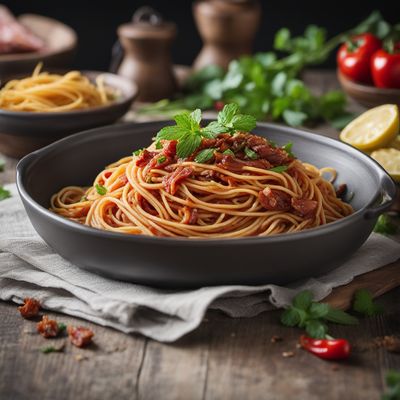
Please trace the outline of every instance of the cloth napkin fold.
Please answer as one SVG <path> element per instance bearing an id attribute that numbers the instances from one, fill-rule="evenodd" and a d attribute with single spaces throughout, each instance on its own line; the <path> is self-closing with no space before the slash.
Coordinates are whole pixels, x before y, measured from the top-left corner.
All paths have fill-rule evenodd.
<path id="1" fill-rule="evenodd" d="M 165 290 L 112 280 L 81 270 L 52 251 L 34 230 L 26 214 L 16 189 L 15 185 L 7 185 L 13 196 L 0 202 L 0 299 L 21 303 L 25 297 L 34 297 L 40 300 L 43 308 L 82 318 L 104 326 L 109 326 L 126 333 L 140 333 L 158 341 L 172 342 L 196 328 L 201 322 L 208 308 L 218 309 L 233 317 L 252 317 L 274 306 L 279 307 L 287 305 L 296 293 L 305 289 L 312 290 L 317 300 L 326 297 L 334 287 L 349 283 L 354 277 L 395 261 L 400 257 L 400 244 L 381 235 L 372 234 L 362 248 L 349 260 L 340 267 L 326 275 L 295 283 L 285 287 L 270 284 L 259 286 L 227 286 L 205 287 L 194 290 Z"/>

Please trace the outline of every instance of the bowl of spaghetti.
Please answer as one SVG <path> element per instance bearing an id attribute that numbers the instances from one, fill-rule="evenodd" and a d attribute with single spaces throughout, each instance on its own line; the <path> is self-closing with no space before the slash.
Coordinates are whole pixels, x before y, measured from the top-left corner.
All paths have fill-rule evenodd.
<path id="1" fill-rule="evenodd" d="M 393 203 L 396 191 L 393 181 L 377 163 L 354 148 L 334 140 L 297 129 L 266 123 L 256 124 L 253 118 L 239 114 L 235 105 L 218 117 L 218 121 L 200 121 L 200 111 L 177 115 L 175 125 L 166 121 L 136 124 L 123 124 L 95 129 L 69 137 L 25 157 L 17 166 L 17 184 L 25 207 L 35 229 L 54 250 L 80 267 L 119 279 L 167 287 L 182 287 L 224 284 L 244 284 L 283 283 L 323 274 L 340 264 L 362 245 L 371 232 L 379 215 Z"/>
<path id="2" fill-rule="evenodd" d="M 137 88 L 135 84 L 124 78 L 114 74 L 92 71 L 70 71 L 65 73 L 41 71 L 43 65 L 39 64 L 30 76 L 19 77 L 6 82 L 0 90 L 0 152 L 15 157 L 20 157 L 72 133 L 112 123 L 124 115 L 129 109 L 137 93 Z"/>

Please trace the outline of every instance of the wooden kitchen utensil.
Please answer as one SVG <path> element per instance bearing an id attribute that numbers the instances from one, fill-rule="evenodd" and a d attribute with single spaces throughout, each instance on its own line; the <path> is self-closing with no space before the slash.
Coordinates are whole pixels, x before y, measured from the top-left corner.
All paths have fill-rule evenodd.
<path id="1" fill-rule="evenodd" d="M 259 25 L 261 14 L 261 8 L 258 0 L 197 0 L 193 5 L 193 11 L 195 20 L 199 31 L 204 43 L 203 47 L 195 61 L 193 67 L 198 70 L 207 65 L 214 64 L 226 68 L 231 60 L 235 59 L 243 55 L 251 53 L 253 40 Z"/>
<path id="2" fill-rule="evenodd" d="M 171 58 L 171 44 L 176 35 L 176 27 L 173 23 L 164 21 L 159 14 L 149 7 L 142 7 L 134 14 L 132 22 L 121 25 L 118 29 L 118 33 L 119 39 L 124 51 L 124 57 L 118 69 L 118 74 L 128 78 L 135 82 L 139 88 L 138 100 L 145 102 L 153 102 L 165 98 L 171 97 L 177 88 L 176 80 L 173 72 L 173 68 Z"/>

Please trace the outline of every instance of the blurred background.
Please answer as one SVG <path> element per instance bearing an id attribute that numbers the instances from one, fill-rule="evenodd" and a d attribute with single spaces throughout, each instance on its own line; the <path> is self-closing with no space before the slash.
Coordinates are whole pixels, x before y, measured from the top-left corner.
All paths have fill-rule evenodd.
<path id="1" fill-rule="evenodd" d="M 69 25 L 77 31 L 79 36 L 79 47 L 74 67 L 82 69 L 108 69 L 111 56 L 111 49 L 116 40 L 116 28 L 122 23 L 130 21 L 132 15 L 137 8 L 144 5 L 150 5 L 161 13 L 166 19 L 174 21 L 178 27 L 178 35 L 174 43 L 173 52 L 174 62 L 180 64 L 191 64 L 201 48 L 201 42 L 194 23 L 192 13 L 192 0 L 148 0 L 80 1 L 76 0 L 62 1 L 47 1 L 7 0 L 2 2 L 11 9 L 14 14 L 33 13 L 44 15 L 57 19 Z M 316 24 L 326 28 L 329 37 L 354 26 L 358 22 L 365 18 L 375 9 L 379 9 L 388 22 L 393 23 L 398 21 L 400 10 L 399 1 L 374 1 L 370 0 L 358 1 L 314 1 L 304 0 L 296 2 L 287 0 L 271 1 L 262 1 L 263 14 L 261 26 L 256 37 L 255 51 L 266 51 L 271 49 L 275 32 L 282 27 L 288 27 L 294 35 L 300 34 L 308 24 Z M 335 68 L 335 58 L 334 53 L 324 67 Z"/>

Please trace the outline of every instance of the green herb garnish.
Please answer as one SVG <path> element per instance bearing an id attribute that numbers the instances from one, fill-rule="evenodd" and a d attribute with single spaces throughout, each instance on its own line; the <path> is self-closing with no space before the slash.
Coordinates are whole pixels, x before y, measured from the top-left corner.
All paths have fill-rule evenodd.
<path id="1" fill-rule="evenodd" d="M 247 147 L 244 148 L 244 152 L 246 156 L 246 157 L 252 160 L 255 160 L 259 158 L 257 153 L 255 152 L 251 149 Z"/>
<path id="2" fill-rule="evenodd" d="M 134 156 L 138 156 L 143 152 L 144 148 L 140 149 L 139 149 L 135 151 L 132 153 Z"/>
<path id="3" fill-rule="evenodd" d="M 352 309 L 357 312 L 366 316 L 372 316 L 382 314 L 384 310 L 382 306 L 374 303 L 373 298 L 370 292 L 366 289 L 360 289 L 355 292 L 353 304 Z"/>
<path id="4" fill-rule="evenodd" d="M 96 184 L 95 187 L 96 190 L 99 195 L 105 195 L 107 192 L 107 188 L 102 185 L 98 184 Z"/>
<path id="5" fill-rule="evenodd" d="M 391 221 L 390 217 L 386 214 L 381 214 L 383 215 L 380 215 L 374 228 L 374 232 L 379 233 L 386 235 L 392 235 L 397 233 L 398 227 Z"/>
<path id="6" fill-rule="evenodd" d="M 328 327 L 326 322 L 333 322 L 338 324 L 351 325 L 358 324 L 358 319 L 341 310 L 336 309 L 325 303 L 314 302 L 312 292 L 305 290 L 296 295 L 293 300 L 291 305 L 281 314 L 281 324 L 292 327 L 297 326 L 305 329 L 309 336 L 316 338 L 325 338 L 328 332 Z"/>
<path id="7" fill-rule="evenodd" d="M 45 354 L 47 354 L 57 352 L 62 352 L 64 348 L 64 345 L 57 347 L 53 346 L 49 346 L 41 348 L 40 349 L 41 352 Z"/>
<path id="8" fill-rule="evenodd" d="M 196 156 L 194 160 L 198 163 L 204 163 L 208 161 L 213 158 L 214 154 L 214 152 L 217 150 L 214 148 L 208 148 L 199 152 Z"/>
<path id="9" fill-rule="evenodd" d="M 162 155 L 162 157 L 161 155 L 158 159 L 157 157 L 157 164 L 161 164 L 165 162 L 166 161 L 166 157 Z"/>
<path id="10" fill-rule="evenodd" d="M 59 332 L 60 331 L 64 331 L 66 329 L 67 325 L 61 322 L 62 323 L 58 323 Z"/>
<path id="11" fill-rule="evenodd" d="M 228 149 L 224 151 L 223 154 L 232 156 L 233 157 L 235 156 L 234 152 L 230 149 Z"/>
<path id="12" fill-rule="evenodd" d="M 389 370 L 386 375 L 386 379 L 387 390 L 382 396 L 382 400 L 400 400 L 400 371 L 390 370 Z"/>
<path id="13" fill-rule="evenodd" d="M 288 166 L 284 165 L 280 166 L 277 166 L 270 169 L 268 170 L 270 171 L 278 173 L 281 173 L 287 170 L 288 168 Z"/>
<path id="14" fill-rule="evenodd" d="M 0 201 L 8 198 L 11 197 L 11 192 L 3 187 L 4 186 L 0 186 Z"/>
<path id="15" fill-rule="evenodd" d="M 164 127 L 158 133 L 156 137 L 156 148 L 161 146 L 161 140 L 177 140 L 177 154 L 179 158 L 185 158 L 189 156 L 199 148 L 203 138 L 211 139 L 221 133 L 227 133 L 234 134 L 235 132 L 244 130 L 249 131 L 255 127 L 256 122 L 255 118 L 249 115 L 240 114 L 237 104 L 227 104 L 224 108 L 218 115 L 218 121 L 211 122 L 209 125 L 203 128 L 200 126 L 201 118 L 201 112 L 199 108 L 190 113 L 186 112 L 176 115 L 174 118 L 176 125 Z"/>
<path id="16" fill-rule="evenodd" d="M 282 149 L 291 157 L 295 157 L 292 151 L 293 143 L 291 142 L 288 143 L 281 147 L 283 148 Z"/>

